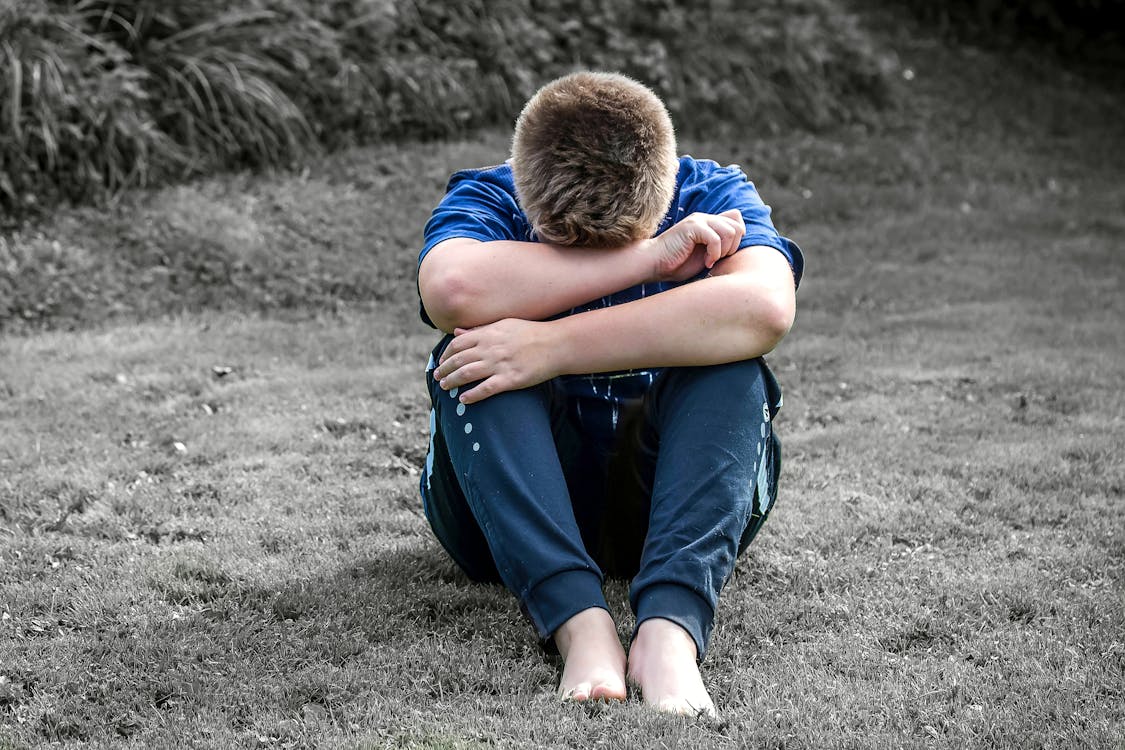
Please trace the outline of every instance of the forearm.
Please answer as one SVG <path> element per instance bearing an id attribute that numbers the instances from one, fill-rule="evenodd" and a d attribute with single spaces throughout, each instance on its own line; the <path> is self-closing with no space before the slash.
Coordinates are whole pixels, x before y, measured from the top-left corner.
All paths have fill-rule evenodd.
<path id="1" fill-rule="evenodd" d="M 548 323 L 550 336 L 558 342 L 552 349 L 558 357 L 554 369 L 563 374 L 601 372 L 646 367 L 701 366 L 755 358 L 772 350 L 791 327 L 794 313 L 794 292 L 786 264 L 784 274 L 725 274 L 712 276 L 633 302 L 573 315 Z M 786 261 L 767 257 L 767 262 Z"/>
<path id="2" fill-rule="evenodd" d="M 434 247 L 423 261 L 419 271 L 419 289 L 426 311 L 437 326 L 447 332 L 491 323 L 504 318 L 543 320 L 581 304 L 649 280 L 653 273 L 653 261 L 635 245 L 614 249 L 590 249 L 508 241 L 479 242 L 471 240 L 451 240 Z"/>
<path id="3" fill-rule="evenodd" d="M 715 264 L 709 277 L 633 301 L 540 323 L 511 317 L 461 332 L 447 345 L 433 376 L 448 391 L 475 383 L 457 396 L 465 404 L 473 403 L 501 392 L 529 387 L 562 374 L 579 374 L 661 366 L 698 366 L 750 359 L 770 351 L 791 327 L 795 309 L 794 277 L 786 259 L 772 247 L 750 247 Z"/>

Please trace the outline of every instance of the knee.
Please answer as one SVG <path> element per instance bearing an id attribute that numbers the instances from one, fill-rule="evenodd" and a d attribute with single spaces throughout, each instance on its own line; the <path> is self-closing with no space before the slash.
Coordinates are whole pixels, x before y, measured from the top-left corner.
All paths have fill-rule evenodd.
<path id="1" fill-rule="evenodd" d="M 697 391 L 711 391 L 721 395 L 728 400 L 735 398 L 740 394 L 753 395 L 768 392 L 769 371 L 761 357 L 707 366 L 670 368 L 665 370 L 657 388 L 666 391 L 686 390 Z"/>

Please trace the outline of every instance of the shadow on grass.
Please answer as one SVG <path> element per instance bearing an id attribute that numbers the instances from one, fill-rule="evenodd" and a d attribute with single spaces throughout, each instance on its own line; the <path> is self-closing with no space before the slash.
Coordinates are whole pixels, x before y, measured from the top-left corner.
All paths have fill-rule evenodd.
<path id="1" fill-rule="evenodd" d="M 521 630 L 527 629 L 515 601 L 502 586 L 479 584 L 470 581 L 435 544 L 388 550 L 373 557 L 358 559 L 354 564 L 325 576 L 295 583 L 279 591 L 261 590 L 255 594 L 268 602 L 268 613 L 278 621 L 306 621 L 328 618 L 349 628 L 373 644 L 393 643 L 417 637 L 418 630 L 435 637 L 471 638 L 479 631 L 490 631 L 509 623 Z"/>
<path id="2" fill-rule="evenodd" d="M 478 701 L 504 696 L 550 693 L 557 679 L 557 663 L 539 645 L 512 596 L 500 586 L 475 584 L 458 571 L 435 543 L 386 550 L 320 575 L 294 569 L 292 581 L 278 589 L 248 585 L 204 560 L 177 561 L 167 579 L 152 584 L 172 609 L 166 620 L 148 613 L 101 626 L 78 644 L 66 675 L 12 674 L 22 705 L 50 695 L 52 708 L 36 717 L 34 735 L 46 741 L 97 741 L 115 737 L 139 740 L 172 722 L 191 721 L 207 727 L 213 736 L 264 736 L 287 742 L 286 732 L 347 732 L 350 724 L 370 724 L 372 713 L 400 710 L 403 699 L 424 697 L 439 701 Z"/>

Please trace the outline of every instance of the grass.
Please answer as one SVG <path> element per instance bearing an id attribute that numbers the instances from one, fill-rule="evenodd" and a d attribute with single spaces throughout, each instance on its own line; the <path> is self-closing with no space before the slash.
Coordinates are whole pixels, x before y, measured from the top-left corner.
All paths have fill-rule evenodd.
<path id="1" fill-rule="evenodd" d="M 277 315 L 332 313 L 354 306 L 391 305 L 405 316 L 415 269 L 406 248 L 415 245 L 422 208 L 445 182 L 435 174 L 410 175 L 405 156 L 388 149 L 354 154 L 352 164 L 339 157 L 328 171 L 305 176 L 241 177 L 201 182 L 148 195 L 135 195 L 108 209 L 89 207 L 62 212 L 54 218 L 49 235 L 38 228 L 27 228 L 8 238 L 0 238 L 0 266 L 10 272 L 0 275 L 0 329 L 82 328 L 107 319 L 146 319 L 155 316 L 211 310 L 238 310 Z M 411 210 L 409 219 L 389 220 L 389 212 L 370 210 L 374 195 L 394 194 Z"/>
<path id="2" fill-rule="evenodd" d="M 440 551 L 421 516 L 416 485 L 425 447 L 426 408 L 420 372 L 434 336 L 416 320 L 411 270 L 421 225 L 451 168 L 501 159 L 506 136 L 488 132 L 470 142 L 354 151 L 334 156 L 305 176 L 228 177 L 128 198 L 110 213 L 70 210 L 4 241 L 13 258 L 46 251 L 97 275 L 93 298 L 109 283 L 119 304 L 80 306 L 9 331 L 0 346 L 0 747 L 575 747 L 1125 747 L 1125 461 L 1119 449 L 1125 421 L 1125 298 L 1122 273 L 1122 95 L 1036 62 L 889 38 L 912 77 L 907 107 L 886 128 L 686 144 L 687 150 L 745 164 L 809 260 L 796 329 L 770 359 L 787 392 L 779 426 L 787 453 L 780 508 L 739 566 L 724 596 L 704 675 L 726 720 L 717 726 L 652 714 L 639 705 L 583 708 L 554 702 L 557 664 L 542 653 L 509 594 L 467 583 Z M 244 268 L 204 285 L 146 277 L 143 262 L 115 266 L 122 247 L 164 250 L 168 236 L 197 236 L 222 259 L 244 253 Z M 332 280 L 350 278 L 362 292 L 332 305 Z M 265 303 L 263 289 L 292 284 L 288 303 Z M 613 581 L 608 598 L 622 612 L 626 587 Z"/>

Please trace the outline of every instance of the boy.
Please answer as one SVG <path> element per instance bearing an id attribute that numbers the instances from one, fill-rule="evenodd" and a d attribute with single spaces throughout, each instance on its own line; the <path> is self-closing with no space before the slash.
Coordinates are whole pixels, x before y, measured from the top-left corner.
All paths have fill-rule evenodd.
<path id="1" fill-rule="evenodd" d="M 425 512 L 437 538 L 472 580 L 504 582 L 544 640 L 553 640 L 565 662 L 558 692 L 565 699 L 625 700 L 627 675 L 648 703 L 670 712 L 716 714 L 698 670 L 711 630 L 719 592 L 763 521 L 775 496 L 780 458 L 771 420 L 780 404 L 780 391 L 760 356 L 773 349 L 791 326 L 803 260 L 800 248 L 774 231 L 767 208 L 740 169 L 677 155 L 672 124 L 663 103 L 643 85 L 617 74 L 576 73 L 547 84 L 527 103 L 516 124 L 511 159 L 502 166 L 457 172 L 426 226 L 418 278 L 423 320 L 445 332 L 426 369 L 432 403 L 430 448 L 421 487 Z M 637 622 L 627 658 L 601 590 L 605 574 L 631 578 L 630 600 Z"/>

